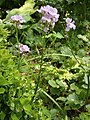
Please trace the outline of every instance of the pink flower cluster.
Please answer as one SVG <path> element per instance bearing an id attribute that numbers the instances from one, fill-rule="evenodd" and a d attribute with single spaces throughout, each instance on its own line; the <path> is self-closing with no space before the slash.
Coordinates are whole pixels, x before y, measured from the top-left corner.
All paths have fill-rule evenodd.
<path id="1" fill-rule="evenodd" d="M 30 52 L 29 47 L 26 45 L 21 44 L 19 45 L 20 53 Z"/>
<path id="2" fill-rule="evenodd" d="M 21 15 L 13 15 L 15 16 L 11 16 L 11 20 L 16 23 L 17 23 L 17 25 L 19 29 L 22 28 L 21 23 L 25 22 L 25 21 Z"/>
<path id="3" fill-rule="evenodd" d="M 23 17 L 20 15 L 13 15 L 15 16 L 11 16 L 11 18 L 14 22 L 23 23 L 24 21 Z"/>
<path id="4" fill-rule="evenodd" d="M 52 7 L 53 6 L 46 5 L 48 6 L 44 6 L 40 8 L 41 9 L 37 11 L 40 13 L 42 13 L 43 17 L 42 15 L 41 21 L 44 23 L 47 22 L 49 26 L 46 28 L 45 26 L 45 29 L 46 33 L 49 29 L 50 24 L 53 28 L 54 27 L 56 22 L 58 21 L 59 15 L 58 13 L 57 15 L 57 9 Z"/>
<path id="5" fill-rule="evenodd" d="M 75 23 L 74 20 L 73 22 L 71 18 L 67 18 L 66 21 L 67 25 L 66 26 L 66 31 L 70 31 L 68 30 L 73 29 L 75 30 L 76 29 L 76 25 L 73 23 Z"/>

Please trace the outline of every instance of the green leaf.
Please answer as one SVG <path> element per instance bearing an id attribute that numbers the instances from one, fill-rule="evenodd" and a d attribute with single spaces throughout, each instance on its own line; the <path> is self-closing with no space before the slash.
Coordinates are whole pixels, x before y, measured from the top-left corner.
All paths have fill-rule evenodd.
<path id="1" fill-rule="evenodd" d="M 10 19 L 11 17 L 12 16 L 16 14 L 18 14 L 22 16 L 25 20 L 25 21 L 29 21 L 31 19 L 30 16 L 30 15 L 34 13 L 35 11 L 33 8 L 35 4 L 34 0 L 27 0 L 23 6 L 22 6 L 18 9 L 19 8 L 15 9 L 12 9 L 8 14 L 6 17 L 6 20 Z"/>
<path id="2" fill-rule="evenodd" d="M 67 100 L 67 103 L 74 108 L 78 108 L 84 105 L 85 104 L 85 100 L 79 98 L 81 97 L 79 96 L 74 93 L 70 94 L 67 98 L 68 102 Z M 83 95 L 84 95 L 84 94 L 83 93 Z"/>
<path id="3" fill-rule="evenodd" d="M 86 105 L 86 108 L 89 113 L 90 113 L 90 104 Z"/>
<path id="4" fill-rule="evenodd" d="M 4 88 L 0 88 L 0 94 L 2 94 L 6 91 L 5 90 Z"/>
<path id="5" fill-rule="evenodd" d="M 50 111 L 45 107 L 43 105 L 42 110 L 42 112 L 45 116 L 50 117 L 51 115 L 50 116 Z"/>
<path id="6" fill-rule="evenodd" d="M 6 78 L 2 77 L 4 76 L 0 76 L 0 86 L 3 86 L 8 85 L 8 81 L 4 79 Z"/>
<path id="7" fill-rule="evenodd" d="M 77 53 L 78 56 L 80 57 L 84 57 L 86 55 L 86 51 L 83 49 L 79 49 Z"/>
<path id="8" fill-rule="evenodd" d="M 47 38 L 54 37 L 60 39 L 64 38 L 62 34 L 58 32 L 56 33 L 54 30 L 53 33 L 49 33 L 51 34 L 44 36 Z"/>
<path id="9" fill-rule="evenodd" d="M 11 119 L 14 120 L 19 120 L 16 114 L 12 113 L 11 115 Z"/>
<path id="10" fill-rule="evenodd" d="M 66 89 L 68 87 L 66 83 L 67 82 L 65 82 L 61 80 L 56 80 L 56 83 L 62 87 L 64 87 Z"/>
<path id="11" fill-rule="evenodd" d="M 71 90 L 75 90 L 77 94 L 80 94 L 81 90 L 81 89 L 78 88 L 75 84 L 76 83 L 72 83 L 70 86 Z"/>
<path id="12" fill-rule="evenodd" d="M 30 115 L 31 113 L 31 106 L 28 102 L 28 105 L 26 102 L 26 105 L 25 103 L 23 107 L 26 113 L 26 114 Z"/>
<path id="13" fill-rule="evenodd" d="M 54 119 L 57 114 L 57 109 L 52 109 L 50 110 L 51 116 L 51 118 Z"/>
<path id="14" fill-rule="evenodd" d="M 55 88 L 55 87 L 58 88 L 59 87 L 54 80 L 49 80 L 49 82 L 48 82 L 51 86 Z"/>
<path id="15" fill-rule="evenodd" d="M 68 101 L 71 101 L 75 103 L 75 104 L 79 104 L 79 100 L 78 96 L 74 93 L 72 94 L 71 94 L 67 97 Z"/>
<path id="16" fill-rule="evenodd" d="M 56 33 L 54 33 L 53 36 L 59 39 L 60 39 L 64 38 L 62 34 L 58 32 Z"/>
<path id="17" fill-rule="evenodd" d="M 83 100 L 79 100 L 79 98 L 75 93 L 71 93 L 73 94 L 68 95 L 67 99 L 68 101 L 66 103 L 66 108 L 67 106 L 70 110 L 70 108 L 74 109 L 78 109 L 82 106 L 83 106 L 85 102 Z"/>
<path id="18" fill-rule="evenodd" d="M 69 47 L 64 46 L 62 47 L 61 48 L 61 53 L 65 56 L 70 56 L 71 58 L 72 54 L 71 51 Z"/>
<path id="19" fill-rule="evenodd" d="M 50 90 L 51 94 L 54 95 L 60 95 L 60 90 L 57 88 L 55 88 L 51 87 Z"/>
<path id="20" fill-rule="evenodd" d="M 76 36 L 86 42 L 89 42 L 89 38 L 88 40 L 87 37 L 84 35 L 79 34 L 79 35 Z"/>
<path id="21" fill-rule="evenodd" d="M 60 97 L 55 100 L 59 100 L 65 102 L 66 100 L 66 98 L 64 97 Z"/>
<path id="22" fill-rule="evenodd" d="M 85 74 L 83 82 L 84 80 L 85 84 L 89 84 L 88 83 L 87 75 L 89 74 Z"/>
<path id="23" fill-rule="evenodd" d="M 20 69 L 23 74 L 25 71 L 25 73 L 28 72 L 28 67 L 24 66 L 20 66 L 22 67 Z"/>
<path id="24" fill-rule="evenodd" d="M 0 120 L 5 120 L 5 114 L 2 110 L 0 113 Z"/>
<path id="25" fill-rule="evenodd" d="M 86 112 L 83 113 L 83 112 L 79 115 L 80 119 L 81 120 L 90 120 L 90 113 Z"/>
<path id="26" fill-rule="evenodd" d="M 20 102 L 23 106 L 25 103 L 25 98 L 21 97 L 20 100 Z"/>

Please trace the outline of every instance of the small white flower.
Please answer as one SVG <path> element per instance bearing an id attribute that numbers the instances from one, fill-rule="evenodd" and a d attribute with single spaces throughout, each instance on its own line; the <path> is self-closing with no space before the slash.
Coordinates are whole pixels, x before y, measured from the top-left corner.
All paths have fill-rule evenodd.
<path id="1" fill-rule="evenodd" d="M 29 52 L 30 52 L 29 47 L 26 45 L 21 44 L 19 45 L 20 51 L 20 53 Z"/>

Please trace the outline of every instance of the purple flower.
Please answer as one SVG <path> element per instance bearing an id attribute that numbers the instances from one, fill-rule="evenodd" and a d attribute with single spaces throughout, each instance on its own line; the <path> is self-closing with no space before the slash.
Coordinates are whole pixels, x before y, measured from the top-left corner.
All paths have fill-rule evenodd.
<path id="1" fill-rule="evenodd" d="M 50 28 L 51 25 L 53 29 L 53 27 L 54 27 L 56 22 L 58 21 L 59 15 L 58 13 L 57 15 L 57 9 L 52 7 L 53 6 L 46 5 L 48 6 L 44 6 L 40 8 L 41 9 L 37 11 L 40 13 L 42 13 L 43 17 L 42 15 L 41 21 L 44 23 L 47 22 Z M 48 26 L 45 26 L 45 30 L 47 27 Z M 49 30 L 49 29 L 48 28 L 48 30 Z"/>
<path id="2" fill-rule="evenodd" d="M 46 5 L 48 6 L 44 6 L 39 9 L 41 10 L 38 10 L 38 12 L 43 13 L 48 13 L 52 15 L 53 16 L 55 16 L 57 13 L 57 9 L 52 7 L 53 6 Z"/>
<path id="3" fill-rule="evenodd" d="M 18 23 L 23 23 L 24 21 L 23 17 L 19 15 L 13 15 L 15 16 L 11 16 L 11 20 Z"/>
<path id="4" fill-rule="evenodd" d="M 74 20 L 73 22 L 71 18 L 67 18 L 66 21 L 67 25 L 66 26 L 66 31 L 69 31 L 71 28 L 75 30 L 76 29 L 76 25 L 74 24 L 75 22 Z"/>
<path id="5" fill-rule="evenodd" d="M 20 53 L 29 52 L 30 52 L 29 47 L 26 45 L 21 44 L 19 45 L 20 51 Z"/>
<path id="6" fill-rule="evenodd" d="M 48 27 L 44 27 L 44 32 L 48 32 L 49 28 Z"/>
<path id="7" fill-rule="evenodd" d="M 42 22 L 46 22 L 46 20 L 49 24 L 51 21 L 51 20 L 48 16 L 44 15 L 45 16 L 42 16 L 41 20 Z"/>

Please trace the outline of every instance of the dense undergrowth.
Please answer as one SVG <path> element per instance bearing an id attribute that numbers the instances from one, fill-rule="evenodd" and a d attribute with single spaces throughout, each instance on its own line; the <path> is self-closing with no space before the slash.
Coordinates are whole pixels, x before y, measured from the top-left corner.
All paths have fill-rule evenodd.
<path id="1" fill-rule="evenodd" d="M 2 0 L 0 3 L 0 50 L 0 120 L 90 120 L 90 0 L 55 0 L 57 1 L 49 0 L 22 0 L 24 1 L 17 0 L 10 0 L 8 3 L 7 0 Z"/>

